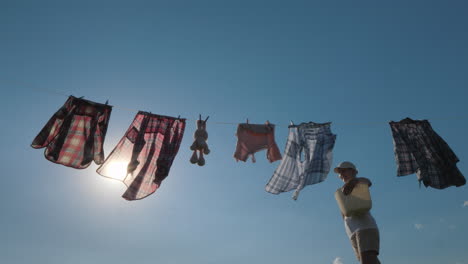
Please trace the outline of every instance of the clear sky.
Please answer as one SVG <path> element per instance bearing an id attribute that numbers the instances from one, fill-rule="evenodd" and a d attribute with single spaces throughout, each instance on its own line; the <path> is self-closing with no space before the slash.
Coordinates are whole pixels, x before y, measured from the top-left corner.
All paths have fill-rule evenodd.
<path id="1" fill-rule="evenodd" d="M 438 264 L 468 264 L 468 198 L 466 186 L 441 190 L 419 188 L 415 175 L 397 178 L 389 121 L 405 118 L 427 119 L 460 158 L 459 169 L 467 176 L 468 90 L 468 5 L 466 1 L 253 1 L 177 1 L 44 1 L 0 0 L 0 75 L 2 123 L 2 168 L 0 262 L 49 264 L 102 263 L 123 264 L 170 263 L 270 263 L 356 263 L 333 193 L 342 184 L 333 172 L 325 182 L 304 188 L 296 202 L 291 199 L 291 193 L 272 195 L 263 190 L 279 162 L 269 164 L 263 152 L 256 154 L 257 164 L 238 162 L 233 159 L 236 125 L 220 125 L 213 122 L 239 122 L 263 123 L 267 120 L 277 125 L 276 140 L 281 151 L 285 148 L 288 122 L 332 122 L 332 131 L 337 135 L 333 164 L 346 160 L 354 161 L 363 177 L 372 179 L 373 212 L 381 231 L 381 262 L 386 263 Z M 106 156 L 123 135 L 138 110 L 189 118 L 184 139 L 169 176 L 156 193 L 143 200 L 130 202 L 120 198 L 125 189 L 124 185 L 97 175 L 95 163 L 85 170 L 72 169 L 46 161 L 41 150 L 31 149 L 30 142 L 67 97 L 58 94 L 81 96 L 100 103 L 108 100 L 114 106 L 104 147 Z M 189 163 L 195 120 L 199 113 L 210 116 L 208 123 L 210 153 L 203 168 Z"/>

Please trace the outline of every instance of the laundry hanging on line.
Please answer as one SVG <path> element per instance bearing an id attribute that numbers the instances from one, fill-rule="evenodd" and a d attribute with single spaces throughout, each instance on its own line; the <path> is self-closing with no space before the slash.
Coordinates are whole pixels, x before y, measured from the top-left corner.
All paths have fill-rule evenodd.
<path id="1" fill-rule="evenodd" d="M 93 160 L 100 166 L 97 171 L 101 176 L 112 177 L 114 164 L 125 164 L 121 173 L 125 176 L 122 180 L 128 187 L 123 197 L 128 200 L 143 199 L 156 191 L 167 176 L 180 147 L 185 129 L 185 119 L 159 115 L 139 111 L 126 133 L 109 156 L 105 160 L 103 146 L 111 113 L 112 106 L 70 96 L 68 100 L 50 119 L 30 145 L 34 148 L 45 148 L 45 158 L 52 162 L 79 169 L 87 168 Z M 300 191 L 306 186 L 324 181 L 329 173 L 332 161 L 332 153 L 337 135 L 331 133 L 330 123 L 320 124 L 312 122 L 289 126 L 289 133 L 285 151 L 282 158 L 275 141 L 274 131 L 275 125 L 268 122 L 264 124 L 254 124 L 244 123 L 238 124 L 237 135 L 238 139 L 234 156 L 237 160 L 246 161 L 249 155 L 255 163 L 254 153 L 267 149 L 267 159 L 271 162 L 282 160 L 265 188 L 267 192 L 277 194 L 294 190 L 293 199 L 297 199 Z M 397 163 L 398 177 L 415 173 L 420 183 L 438 189 L 442 189 L 452 186 L 462 186 L 466 184 L 466 180 L 457 167 L 458 158 L 443 139 L 434 131 L 427 120 L 414 120 L 407 118 L 397 122 L 390 122 L 393 138 L 395 157 Z M 304 152 L 304 160 L 301 159 L 301 152 Z"/>
<path id="2" fill-rule="evenodd" d="M 416 173 L 419 182 L 424 184 L 427 187 L 432 187 L 438 189 L 443 189 L 452 186 L 460 187 L 466 184 L 466 180 L 459 170 L 456 165 L 459 159 L 448 145 L 432 128 L 430 124 L 427 120 L 413 120 L 408 117 L 398 122 L 390 122 L 393 139 L 395 159 L 397 164 L 397 176 L 404 176 Z"/>
<path id="3" fill-rule="evenodd" d="M 289 127 L 289 133 L 282 161 L 265 187 L 266 191 L 275 194 L 295 190 L 292 198 L 296 200 L 300 192 L 305 186 L 319 183 L 325 180 L 330 170 L 332 162 L 332 151 L 335 144 L 336 135 L 331 132 L 330 123 L 319 124 L 319 123 L 310 122 L 297 125 L 291 124 Z M 300 158 L 303 153 L 304 159 Z"/>
<path id="4" fill-rule="evenodd" d="M 30 146 L 37 149 L 45 147 L 44 155 L 49 161 L 78 169 L 83 169 L 89 166 L 92 161 L 99 165 L 103 163 L 104 159 L 104 154 L 103 145 L 112 109 L 111 105 L 97 103 L 72 96 L 69 96 L 68 100 L 64 104 L 51 118 L 35 138 Z"/>
<path id="5" fill-rule="evenodd" d="M 234 157 L 238 162 L 240 160 L 246 162 L 250 155 L 252 159 L 252 162 L 256 162 L 255 156 L 254 156 L 256 152 L 266 149 L 267 151 L 267 158 L 270 162 L 274 162 L 281 159 L 281 154 L 275 141 L 275 135 L 274 133 L 275 125 L 270 123 L 267 120 L 266 124 L 256 124 L 242 123 L 238 125 L 237 131 L 236 135 L 238 139 L 235 152 Z"/>
<path id="6" fill-rule="evenodd" d="M 113 164 L 127 164 L 125 177 L 123 181 L 128 188 L 125 192 L 122 197 L 128 200 L 135 200 L 142 199 L 152 194 L 160 187 L 162 182 L 168 175 L 174 159 L 179 149 L 185 129 L 185 119 L 163 116 L 141 111 L 139 111 L 134 120 L 123 137 L 105 161 L 97 170 L 100 175 L 110 177 L 116 172 L 112 168 Z"/>

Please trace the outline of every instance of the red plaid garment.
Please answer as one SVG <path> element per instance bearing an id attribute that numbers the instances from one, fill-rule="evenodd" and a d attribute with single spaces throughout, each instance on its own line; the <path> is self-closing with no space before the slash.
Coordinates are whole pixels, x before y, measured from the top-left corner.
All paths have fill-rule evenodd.
<path id="1" fill-rule="evenodd" d="M 89 166 L 92 161 L 99 165 L 103 163 L 104 159 L 103 144 L 106 133 L 111 112 L 112 106 L 105 104 L 101 104 L 75 97 L 70 96 L 63 106 L 55 113 L 35 138 L 31 145 L 34 148 L 45 148 L 45 157 L 52 162 L 79 169 L 83 169 Z"/>
<path id="2" fill-rule="evenodd" d="M 170 168 L 179 149 L 183 136 L 185 128 L 185 119 L 181 119 L 170 117 L 157 115 L 140 111 L 136 116 L 125 135 L 104 162 L 97 170 L 100 175 L 112 178 L 116 178 L 116 174 L 127 174 L 123 180 L 128 188 L 122 197 L 128 200 L 136 200 L 145 198 L 155 192 L 160 186 L 163 180 L 168 176 Z M 126 164 L 123 168 L 117 164 Z M 116 171 L 117 167 L 121 171 Z"/>

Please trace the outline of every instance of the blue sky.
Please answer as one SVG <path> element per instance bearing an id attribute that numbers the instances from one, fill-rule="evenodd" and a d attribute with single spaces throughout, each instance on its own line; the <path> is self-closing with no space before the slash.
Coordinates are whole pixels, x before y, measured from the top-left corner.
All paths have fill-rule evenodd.
<path id="1" fill-rule="evenodd" d="M 405 118 L 427 119 L 460 158 L 459 169 L 468 175 L 467 124 L 468 40 L 468 4 L 463 1 L 139 1 L 0 1 L 0 85 L 2 89 L 3 187 L 0 197 L 2 236 L 0 243 L 1 263 L 169 263 L 356 263 L 333 193 L 342 184 L 332 172 L 325 182 L 305 188 L 296 202 L 291 199 L 291 193 L 272 195 L 263 190 L 279 162 L 268 164 L 264 152 L 256 154 L 257 164 L 236 162 L 233 157 L 236 125 L 221 125 L 214 122 L 240 122 L 263 123 L 267 120 L 277 125 L 276 140 L 280 149 L 284 151 L 288 122 L 332 122 L 332 131 L 338 136 L 334 150 L 334 165 L 343 160 L 351 160 L 358 166 L 361 176 L 372 179 L 373 212 L 381 231 L 381 261 L 385 263 L 444 264 L 468 264 L 467 241 L 468 198 L 466 186 L 441 190 L 419 188 L 415 175 L 397 178 L 389 121 Z M 109 100 L 114 107 L 105 144 L 105 154 L 109 153 L 123 135 L 138 110 L 189 118 L 183 142 L 170 174 L 156 193 L 141 201 L 129 202 L 119 198 L 125 189 L 123 184 L 98 176 L 95 164 L 84 170 L 76 170 L 51 163 L 44 159 L 42 150 L 34 150 L 28 145 L 50 117 L 67 99 L 59 94 L 81 96 L 100 103 Z M 192 137 L 198 113 L 211 116 L 208 122 L 210 153 L 203 168 L 189 164 Z"/>

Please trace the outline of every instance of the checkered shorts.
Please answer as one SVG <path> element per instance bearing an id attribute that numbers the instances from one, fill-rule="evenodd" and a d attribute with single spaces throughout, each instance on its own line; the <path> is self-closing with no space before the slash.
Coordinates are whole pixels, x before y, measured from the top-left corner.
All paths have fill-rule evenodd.
<path id="1" fill-rule="evenodd" d="M 114 173 L 123 173 L 125 176 L 123 181 L 128 187 L 122 198 L 129 200 L 143 199 L 156 191 L 160 186 L 163 180 L 168 176 L 170 168 L 179 149 L 183 136 L 185 128 L 185 119 L 179 119 L 171 117 L 157 115 L 140 111 L 137 115 L 124 136 L 105 161 L 97 170 L 100 175 L 112 178 Z M 120 168 L 123 172 L 116 171 L 116 166 Z M 118 164 L 125 164 L 122 169 Z"/>
<path id="2" fill-rule="evenodd" d="M 87 168 L 93 160 L 98 165 L 103 163 L 104 159 L 103 144 L 107 129 L 112 107 L 106 104 L 101 104 L 70 96 L 63 106 L 56 112 L 35 138 L 31 145 L 34 148 L 45 148 L 45 157 L 52 162 L 79 169 Z"/>
<path id="3" fill-rule="evenodd" d="M 280 164 L 269 181 L 266 186 L 266 191 L 275 194 L 296 189 L 292 199 L 297 199 L 300 190 L 306 186 L 318 183 L 324 181 L 330 171 L 332 160 L 332 152 L 336 139 L 336 135 L 331 133 L 330 123 L 318 124 L 312 122 L 289 126 L 289 135 L 284 154 Z M 305 159 L 301 161 L 301 151 Z"/>
<path id="4" fill-rule="evenodd" d="M 437 189 L 443 189 L 452 186 L 461 186 L 465 184 L 466 180 L 455 164 L 460 161 L 448 145 L 432 128 L 430 124 L 427 120 L 412 120 L 407 118 L 397 122 L 390 122 L 393 139 L 395 157 L 397 165 L 397 176 L 403 176 L 416 173 L 418 180 L 423 183 L 426 187 L 430 186 Z"/>

